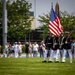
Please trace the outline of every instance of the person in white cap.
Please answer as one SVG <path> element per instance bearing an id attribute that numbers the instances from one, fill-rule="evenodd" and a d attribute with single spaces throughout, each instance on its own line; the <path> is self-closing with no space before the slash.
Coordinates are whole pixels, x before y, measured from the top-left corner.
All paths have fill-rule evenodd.
<path id="1" fill-rule="evenodd" d="M 19 46 L 18 46 L 17 42 L 15 42 L 13 47 L 15 56 L 15 58 L 18 58 L 19 54 L 18 55 L 19 50 Z"/>
<path id="2" fill-rule="evenodd" d="M 22 46 L 21 42 L 18 42 L 19 52 L 19 57 L 21 57 L 22 51 Z"/>

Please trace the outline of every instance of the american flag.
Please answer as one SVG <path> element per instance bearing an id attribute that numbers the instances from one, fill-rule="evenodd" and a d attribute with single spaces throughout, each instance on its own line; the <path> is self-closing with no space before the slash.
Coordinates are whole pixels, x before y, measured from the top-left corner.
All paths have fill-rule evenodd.
<path id="1" fill-rule="evenodd" d="M 61 24 L 60 25 L 60 21 L 58 17 L 53 9 L 53 6 L 52 6 L 50 15 L 49 28 L 50 33 L 56 36 L 58 36 L 63 32 L 63 28 Z"/>

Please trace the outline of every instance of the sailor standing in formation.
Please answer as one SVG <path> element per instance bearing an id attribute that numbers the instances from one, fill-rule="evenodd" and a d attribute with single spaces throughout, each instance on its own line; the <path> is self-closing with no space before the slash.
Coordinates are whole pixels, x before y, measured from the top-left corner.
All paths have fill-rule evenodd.
<path id="1" fill-rule="evenodd" d="M 50 58 L 50 50 L 52 49 L 53 43 L 53 39 L 51 35 L 52 34 L 48 34 L 48 35 L 45 40 L 45 47 L 46 45 L 45 49 L 46 47 L 44 54 L 44 61 L 42 62 L 47 62 L 47 57 L 49 56 Z"/>
<path id="2" fill-rule="evenodd" d="M 50 62 L 54 62 L 54 56 L 56 58 L 56 62 L 59 62 L 60 60 L 60 56 L 59 43 L 59 37 L 53 36 L 53 47 L 51 51 L 50 58 Z"/>
<path id="3" fill-rule="evenodd" d="M 72 63 L 72 55 L 71 46 L 72 40 L 69 36 L 69 34 L 66 34 L 66 37 L 62 36 L 64 35 L 62 34 L 59 36 L 55 36 L 50 34 L 49 36 L 49 33 L 45 41 L 46 49 L 44 53 L 44 62 L 46 62 L 48 51 L 49 53 L 49 61 L 47 62 L 54 62 L 54 56 L 56 58 L 56 62 L 60 62 L 60 56 L 62 58 L 62 62 L 66 62 L 66 53 L 68 52 L 70 60 L 70 63 Z"/>
<path id="4" fill-rule="evenodd" d="M 71 48 L 72 40 L 69 35 L 68 33 L 67 33 L 63 41 L 64 41 L 64 50 L 63 48 L 64 52 L 64 57 L 65 55 L 63 63 L 64 62 L 66 61 L 66 54 L 68 51 L 70 62 L 71 64 L 72 62 L 72 53 Z"/>
<path id="5" fill-rule="evenodd" d="M 65 42 L 63 34 L 61 34 L 59 38 L 59 45 L 60 53 L 60 57 L 62 57 L 62 62 L 65 62 L 65 54 L 66 56 L 65 52 L 66 53 L 64 49 L 65 43 Z"/>

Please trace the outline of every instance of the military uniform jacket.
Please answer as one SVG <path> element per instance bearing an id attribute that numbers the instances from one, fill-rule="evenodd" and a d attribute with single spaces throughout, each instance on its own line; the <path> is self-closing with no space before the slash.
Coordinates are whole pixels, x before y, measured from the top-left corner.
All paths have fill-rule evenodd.
<path id="1" fill-rule="evenodd" d="M 64 40 L 64 49 L 71 49 L 71 38 L 69 38 L 65 37 Z"/>
<path id="2" fill-rule="evenodd" d="M 53 50 L 55 50 L 59 49 L 59 37 L 55 37 L 54 43 L 53 46 L 54 44 Z"/>
<path id="3" fill-rule="evenodd" d="M 52 50 L 53 44 L 53 37 L 49 36 L 51 37 L 47 37 L 45 41 L 46 49 L 50 50 L 51 48 Z"/>
<path id="4" fill-rule="evenodd" d="M 62 50 L 64 47 L 64 37 L 60 37 L 59 49 Z"/>

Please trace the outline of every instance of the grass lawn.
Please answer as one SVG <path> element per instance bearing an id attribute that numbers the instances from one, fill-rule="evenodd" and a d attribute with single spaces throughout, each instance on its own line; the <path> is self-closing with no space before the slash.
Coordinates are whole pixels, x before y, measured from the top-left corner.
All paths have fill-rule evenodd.
<path id="1" fill-rule="evenodd" d="M 75 75 L 75 60 L 73 57 L 73 63 L 69 63 L 69 59 L 67 57 L 66 62 L 67 63 L 54 63 L 56 62 L 52 63 L 47 63 L 49 62 L 45 63 L 42 62 L 43 58 L 0 58 L 0 75 Z"/>

